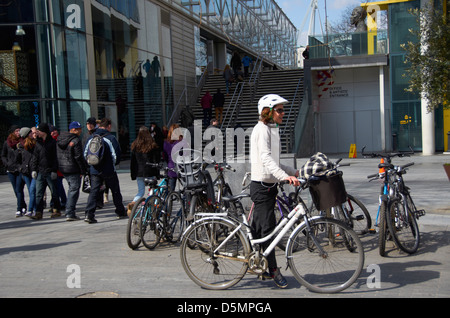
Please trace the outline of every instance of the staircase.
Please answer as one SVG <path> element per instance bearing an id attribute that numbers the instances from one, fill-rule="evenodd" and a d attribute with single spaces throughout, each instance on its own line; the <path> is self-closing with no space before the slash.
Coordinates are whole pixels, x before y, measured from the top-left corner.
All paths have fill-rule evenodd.
<path id="1" fill-rule="evenodd" d="M 285 112 L 283 123 L 280 127 L 280 133 L 283 153 L 289 153 L 291 150 L 291 142 L 293 142 L 293 131 L 297 117 L 299 106 L 303 97 L 303 69 L 297 69 L 295 70 L 277 70 L 263 71 L 260 75 L 259 81 L 254 90 L 252 85 L 245 81 L 243 85 L 242 92 L 234 110 L 234 104 L 230 105 L 233 98 L 233 92 L 238 97 L 238 92 L 235 93 L 236 88 L 240 91 L 240 85 L 233 83 L 230 89 L 230 93 L 225 99 L 224 111 L 223 112 L 224 117 L 222 125 L 222 130 L 229 128 L 233 128 L 239 125 L 245 130 L 255 126 L 259 119 L 257 107 L 259 99 L 266 94 L 278 94 L 290 102 L 284 106 Z M 192 107 L 195 119 L 203 119 L 203 115 L 200 100 L 208 89 L 212 96 L 219 87 L 224 95 L 226 91 L 225 82 L 222 75 L 210 75 L 207 80 L 197 100 L 197 104 Z M 213 109 L 213 119 L 215 114 Z"/>

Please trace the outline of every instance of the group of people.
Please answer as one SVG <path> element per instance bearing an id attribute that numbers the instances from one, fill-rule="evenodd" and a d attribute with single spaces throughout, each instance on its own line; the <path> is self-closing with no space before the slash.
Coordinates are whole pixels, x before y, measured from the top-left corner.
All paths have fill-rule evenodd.
<path id="1" fill-rule="evenodd" d="M 69 127 L 69 132 L 60 135 L 57 141 L 52 138 L 49 125 L 44 123 L 39 125 L 37 129 L 13 126 L 3 147 L 2 158 L 17 197 L 17 216 L 26 215 L 41 219 L 43 210 L 43 195 L 47 184 L 52 192 L 53 207 L 52 216 L 59 216 L 61 207 L 56 185 L 58 168 L 69 184 L 66 212 L 68 220 L 76 219 L 75 210 L 82 175 L 88 172 L 91 179 L 91 187 L 86 208 L 86 222 L 95 223 L 95 212 L 97 199 L 104 183 L 111 191 L 118 218 L 127 217 L 120 190 L 119 181 L 114 166 L 120 162 L 120 147 L 114 136 L 110 134 L 111 124 L 110 119 L 103 119 L 95 126 L 95 119 L 88 119 L 87 126 L 90 134 L 84 144 L 80 139 L 81 125 L 77 122 L 72 122 Z M 250 195 L 254 205 L 252 228 L 254 238 L 261 238 L 272 232 L 276 225 L 274 210 L 278 182 L 286 180 L 295 186 L 299 185 L 298 177 L 299 172 L 291 168 L 280 164 L 279 130 L 276 128 L 283 122 L 284 108 L 287 100 L 278 95 L 271 94 L 261 97 L 258 103 L 259 120 L 252 131 L 250 143 L 251 175 Z M 138 192 L 128 207 L 129 211 L 135 202 L 145 194 L 145 178 L 153 176 L 159 177 L 159 170 L 145 164 L 149 162 L 157 163 L 161 160 L 167 160 L 169 169 L 176 167 L 171 158 L 172 150 L 176 144 L 183 141 L 178 124 L 173 124 L 165 137 L 156 125 L 140 127 L 138 136 L 131 146 L 131 180 L 137 180 Z M 85 159 L 89 154 L 89 147 L 96 135 L 104 136 L 105 146 L 102 162 L 99 166 L 88 166 Z M 273 280 L 279 288 L 285 288 L 288 284 L 277 266 L 274 250 L 268 256 L 268 272 L 262 275 Z M 20 193 L 20 186 L 23 193 L 23 181 L 27 184 L 30 194 L 30 201 L 27 212 L 23 197 Z M 177 174 L 169 170 L 169 189 L 175 189 Z M 36 196 L 31 193 L 33 179 L 36 185 Z M 266 242 L 262 248 L 266 248 L 270 242 Z"/>
<path id="2" fill-rule="evenodd" d="M 44 122 L 35 127 L 25 127 L 11 126 L 9 135 L 3 146 L 1 157 L 12 185 L 17 201 L 17 208 L 16 217 L 27 216 L 36 220 L 42 219 L 46 203 L 46 189 L 49 188 L 51 194 L 50 211 L 52 219 L 60 216 L 63 209 L 68 222 L 80 219 L 75 213 L 83 176 L 89 175 L 90 181 L 90 191 L 85 212 L 85 222 L 96 223 L 94 216 L 99 200 L 103 201 L 102 187 L 110 189 L 116 209 L 116 213 L 119 218 L 127 216 L 122 201 L 119 183 L 115 167 L 120 161 L 121 153 L 119 144 L 115 137 L 109 133 L 111 129 L 111 120 L 106 118 L 98 121 L 94 118 L 88 118 L 86 125 L 89 134 L 83 140 L 81 139 L 82 127 L 80 123 L 75 121 L 70 123 L 68 130 L 59 134 L 57 129 L 52 125 Z M 101 162 L 95 166 L 88 164 L 86 160 L 90 143 L 95 135 L 101 136 L 104 143 Z M 24 188 L 26 184 L 28 189 L 29 203 L 25 204 Z M 67 182 L 69 187 L 66 195 L 62 182 L 64 178 Z"/>

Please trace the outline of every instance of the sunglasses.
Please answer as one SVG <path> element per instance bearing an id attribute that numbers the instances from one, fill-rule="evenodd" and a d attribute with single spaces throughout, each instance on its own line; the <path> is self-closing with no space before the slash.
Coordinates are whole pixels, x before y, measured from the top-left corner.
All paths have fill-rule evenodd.
<path id="1" fill-rule="evenodd" d="M 278 108 L 273 110 L 275 111 L 279 114 L 283 114 L 284 113 L 284 109 L 282 108 Z"/>

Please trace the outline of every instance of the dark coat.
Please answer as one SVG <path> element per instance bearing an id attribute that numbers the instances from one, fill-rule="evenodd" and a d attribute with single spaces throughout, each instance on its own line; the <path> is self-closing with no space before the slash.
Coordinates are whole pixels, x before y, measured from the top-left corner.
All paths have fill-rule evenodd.
<path id="1" fill-rule="evenodd" d="M 36 145 L 31 162 L 31 167 L 32 171 L 34 171 L 45 174 L 49 174 L 52 172 L 56 173 L 58 168 L 57 166 L 56 141 L 49 135 L 45 140 L 38 138 Z"/>
<path id="2" fill-rule="evenodd" d="M 146 164 L 147 162 L 156 163 L 160 163 L 160 149 L 154 149 L 147 153 L 144 153 L 132 151 L 131 156 L 130 169 L 131 179 L 135 181 L 137 177 L 159 177 L 159 168 L 154 168 Z"/>
<path id="3" fill-rule="evenodd" d="M 13 173 L 19 173 L 20 168 L 20 164 L 21 162 L 18 157 L 18 149 L 19 141 L 13 141 L 9 136 L 5 142 L 4 142 L 2 150 L 1 157 L 3 164 L 6 168 L 8 172 Z"/>
<path id="4" fill-rule="evenodd" d="M 68 132 L 64 132 L 58 137 L 57 146 L 57 151 L 58 167 L 60 172 L 64 174 L 85 174 L 87 169 L 87 165 L 84 158 L 83 153 L 82 141 L 78 135 Z"/>

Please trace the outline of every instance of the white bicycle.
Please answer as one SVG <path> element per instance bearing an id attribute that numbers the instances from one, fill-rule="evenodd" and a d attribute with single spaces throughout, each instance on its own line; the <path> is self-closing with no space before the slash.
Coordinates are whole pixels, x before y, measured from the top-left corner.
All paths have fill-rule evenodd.
<path id="1" fill-rule="evenodd" d="M 340 221 L 321 216 L 307 217 L 305 207 L 301 204 L 295 207 L 277 226 L 272 233 L 262 239 L 253 239 L 250 227 L 243 210 L 237 211 L 233 203 L 242 198 L 246 194 L 242 194 L 234 197 L 222 198 L 230 203 L 230 209 L 224 213 L 198 213 L 196 221 L 187 228 L 182 237 L 180 250 L 182 265 L 188 276 L 198 285 L 204 288 L 217 290 L 230 288 L 239 282 L 249 270 L 254 274 L 261 275 L 267 270 L 267 261 L 266 257 L 289 230 L 295 225 L 298 220 L 302 220 L 289 237 L 285 253 L 288 266 L 297 280 L 311 291 L 321 293 L 334 293 L 342 291 L 352 285 L 360 275 L 364 264 L 364 252 L 362 244 L 357 234 L 348 226 Z M 266 250 L 262 251 L 261 244 L 273 238 Z"/>

